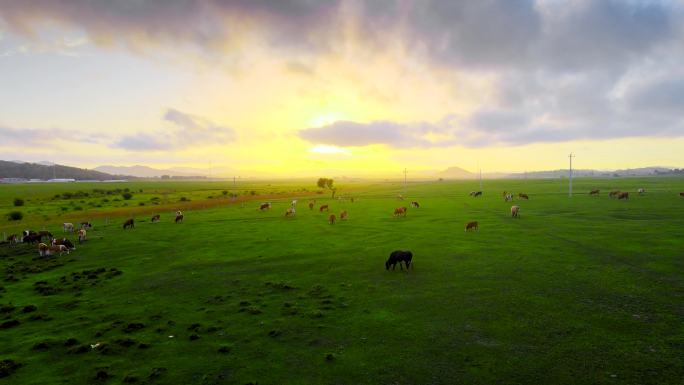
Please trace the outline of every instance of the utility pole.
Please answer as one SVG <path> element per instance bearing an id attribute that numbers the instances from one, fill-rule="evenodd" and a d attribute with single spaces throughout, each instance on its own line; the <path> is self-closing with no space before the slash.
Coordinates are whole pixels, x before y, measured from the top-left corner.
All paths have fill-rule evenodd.
<path id="1" fill-rule="evenodd" d="M 572 163 L 572 158 L 575 157 L 571 152 L 568 156 L 569 158 L 569 197 L 572 197 L 572 180 L 573 176 Z"/>
<path id="2" fill-rule="evenodd" d="M 406 196 L 407 179 L 407 170 L 405 167 L 404 172 L 404 196 Z"/>
<path id="3" fill-rule="evenodd" d="M 479 169 L 479 178 L 480 190 L 481 192 L 483 188 L 482 181 L 482 172 L 480 167 Z"/>

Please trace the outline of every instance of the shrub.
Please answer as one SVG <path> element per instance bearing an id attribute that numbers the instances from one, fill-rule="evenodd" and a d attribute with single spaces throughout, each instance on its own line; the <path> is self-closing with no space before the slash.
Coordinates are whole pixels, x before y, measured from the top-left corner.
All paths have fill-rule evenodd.
<path id="1" fill-rule="evenodd" d="M 224 196 L 228 195 L 228 191 L 224 190 L 223 189 L 222 193 Z"/>
<path id="2" fill-rule="evenodd" d="M 183 197 L 180 198 L 180 202 L 181 201 L 185 202 L 190 201 L 188 198 L 183 196 Z"/>
<path id="3" fill-rule="evenodd" d="M 145 202 L 139 202 L 139 206 L 145 206 Z"/>
<path id="4" fill-rule="evenodd" d="M 13 203 L 15 207 L 23 206 L 24 204 L 24 200 L 20 198 L 15 198 Z"/>
<path id="5" fill-rule="evenodd" d="M 122 195 L 123 199 L 126 200 L 130 200 L 133 196 L 130 192 L 124 192 Z M 126 190 L 128 190 L 127 188 Z"/>
<path id="6" fill-rule="evenodd" d="M 18 211 L 13 211 L 7 214 L 7 216 L 8 220 L 13 221 L 18 221 L 24 218 L 22 212 Z"/>

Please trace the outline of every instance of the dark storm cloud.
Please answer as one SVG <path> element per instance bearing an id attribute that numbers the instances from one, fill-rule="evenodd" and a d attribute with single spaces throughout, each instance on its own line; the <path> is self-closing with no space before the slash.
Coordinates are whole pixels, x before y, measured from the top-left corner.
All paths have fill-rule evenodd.
<path id="1" fill-rule="evenodd" d="M 544 0 L 414 1 L 218 0 L 177 0 L 119 1 L 97 0 L 0 0 L 0 25 L 14 32 L 27 35 L 47 20 L 83 29 L 96 44 L 132 47 L 147 43 L 174 48 L 180 43 L 209 56 L 218 52 L 238 56 L 251 46 L 238 44 L 245 31 L 258 34 L 284 63 L 286 72 L 316 76 L 315 55 L 342 48 L 347 44 L 345 30 L 352 24 L 357 31 L 358 43 L 380 53 L 390 43 L 397 41 L 407 50 L 428 61 L 431 65 L 469 75 L 485 74 L 494 79 L 495 88 L 491 102 L 457 121 L 419 124 L 386 121 L 366 123 L 344 122 L 300 131 L 301 138 L 313 142 L 351 146 L 382 143 L 396 147 L 431 146 L 458 143 L 471 147 L 495 144 L 511 145 L 581 139 L 605 139 L 635 136 L 683 136 L 681 112 L 684 106 L 680 65 L 659 64 L 684 62 L 684 5 L 678 1 L 616 0 Z M 170 148 L 189 138 L 172 131 L 172 139 L 147 134 L 124 138 L 118 145 L 127 148 Z M 167 119 L 191 131 L 209 123 L 172 116 Z M 444 140 L 432 140 L 426 131 L 437 130 Z M 305 65 L 297 59 L 308 58 Z"/>

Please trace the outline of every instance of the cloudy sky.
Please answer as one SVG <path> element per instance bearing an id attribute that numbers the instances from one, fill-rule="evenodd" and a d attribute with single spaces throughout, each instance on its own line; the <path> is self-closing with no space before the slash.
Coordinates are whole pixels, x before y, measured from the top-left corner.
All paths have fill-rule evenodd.
<path id="1" fill-rule="evenodd" d="M 276 0 L 0 0 L 0 154 L 2 159 L 46 160 L 92 168 L 100 164 L 205 167 L 210 163 L 242 170 L 289 174 L 338 169 L 348 174 L 389 173 L 404 169 L 440 169 L 453 166 L 494 172 L 565 168 L 569 151 L 577 154 L 577 167 L 606 169 L 657 165 L 683 167 L 684 159 L 684 1 L 486 0 L 469 1 L 389 0 L 360 1 Z"/>

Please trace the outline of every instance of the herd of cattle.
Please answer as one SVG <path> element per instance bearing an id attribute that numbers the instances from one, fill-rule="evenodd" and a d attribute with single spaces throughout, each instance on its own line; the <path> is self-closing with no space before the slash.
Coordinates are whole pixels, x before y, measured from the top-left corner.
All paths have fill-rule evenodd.
<path id="1" fill-rule="evenodd" d="M 69 254 L 71 250 L 76 250 L 74 245 L 67 237 L 55 237 L 48 231 L 44 230 L 40 231 L 24 230 L 21 236 L 17 234 L 12 234 L 7 238 L 10 245 L 20 243 L 37 243 L 40 257 L 66 253 Z M 391 265 L 393 270 L 398 262 L 400 266 L 403 261 L 408 271 L 412 259 L 412 253 L 408 251 L 393 251 L 386 263 L 387 270 Z M 87 230 L 92 229 L 92 224 L 88 222 L 81 222 L 77 233 L 79 245 L 87 240 Z M 338 217 L 330 212 L 330 204 L 320 204 L 318 211 L 329 213 L 328 220 L 329 224 L 335 224 Z M 610 198 L 621 200 L 629 200 L 629 192 L 614 190 L 609 193 Z M 298 200 L 293 200 L 284 213 L 284 217 L 295 217 Z M 402 206 L 394 209 L 393 217 L 407 217 L 407 207 Z M 470 220 L 465 227 L 465 232 L 479 230 L 479 222 Z M 514 205 L 510 207 L 511 218 L 520 218 L 520 205 Z M 133 229 L 136 221 L 131 217 L 124 222 L 123 229 Z M 73 223 L 63 223 L 63 232 L 74 232 L 76 228 Z M 505 202 L 513 201 L 514 194 L 505 190 L 502 195 Z M 176 211 L 174 223 L 182 223 L 185 215 L 180 211 Z M 269 202 L 261 203 L 258 210 L 262 211 L 271 209 L 273 205 Z M 339 215 L 339 220 L 348 220 L 348 210 L 342 210 Z M 475 198 L 483 196 L 483 191 L 470 191 L 469 196 Z M 316 204 L 316 199 L 308 201 L 308 210 L 313 210 Z M 151 217 L 151 223 L 158 223 L 162 217 L 157 214 Z M 529 195 L 522 193 L 517 193 L 518 199 L 529 200 Z M 589 192 L 589 196 L 600 196 L 600 190 L 594 189 Z M 409 203 L 412 208 L 420 208 L 419 202 L 413 201 Z M 642 196 L 646 192 L 644 188 L 638 188 L 637 193 Z M 398 200 L 404 200 L 403 195 L 397 195 Z M 680 197 L 684 198 L 684 192 L 680 192 Z M 354 202 L 353 196 L 349 201 Z"/>
<path id="2" fill-rule="evenodd" d="M 24 230 L 21 235 L 13 234 L 9 235 L 8 239 L 9 245 L 20 243 L 38 243 L 38 251 L 40 256 L 48 256 L 56 254 L 71 253 L 69 252 L 76 249 L 74 245 L 67 237 L 56 237 L 50 232 L 46 230 L 37 231 L 31 230 Z M 87 230 L 92 229 L 92 224 L 88 222 L 82 222 L 77 232 L 79 245 L 87 240 Z M 63 232 L 74 232 L 75 228 L 74 223 L 63 223 Z"/>

